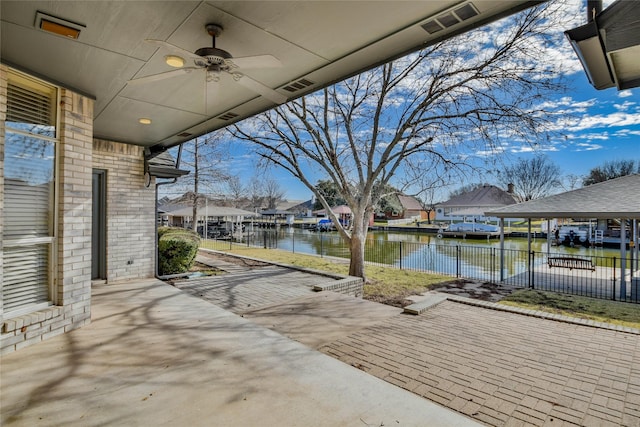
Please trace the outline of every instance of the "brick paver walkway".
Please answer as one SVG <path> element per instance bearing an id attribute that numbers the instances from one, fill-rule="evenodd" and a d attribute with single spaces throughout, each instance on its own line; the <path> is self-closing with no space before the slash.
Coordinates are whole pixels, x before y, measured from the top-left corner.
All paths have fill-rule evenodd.
<path id="1" fill-rule="evenodd" d="M 320 342 L 318 350 L 378 377 L 489 425 L 498 426 L 640 426 L 640 335 L 626 332 L 585 326 L 474 306 L 452 301 L 446 301 L 417 316 L 404 314 L 384 316 L 384 320 L 372 320 L 365 326 L 341 333 L 328 334 L 322 326 L 316 327 L 313 337 L 295 336 L 302 343 Z M 288 302 L 312 293 L 313 284 L 327 281 L 324 277 L 274 266 L 252 268 L 227 265 L 230 274 L 181 282 L 175 286 L 238 314 L 252 312 L 265 314 L 258 308 L 268 306 L 271 317 L 286 314 L 286 328 L 270 320 L 268 326 L 286 335 L 301 328 L 308 313 L 297 314 Z M 343 316 L 327 307 L 326 311 L 339 325 Z M 349 316 L 358 318 L 358 305 L 347 305 Z M 324 319 L 320 305 L 313 314 Z M 308 301 L 304 298 L 296 300 L 304 307 L 308 307 Z"/>
<path id="2" fill-rule="evenodd" d="M 501 426 L 640 426 L 640 336 L 631 334 L 536 318 L 507 312 L 485 309 L 447 301 L 418 316 L 399 315 L 383 323 L 375 324 L 320 348 L 323 352 L 397 385 L 490 425 Z"/>
<path id="3" fill-rule="evenodd" d="M 174 286 L 188 293 L 206 300 L 214 304 L 237 314 L 241 314 L 259 308 L 282 302 L 313 293 L 313 286 L 331 280 L 325 277 L 270 265 L 265 267 L 251 268 L 232 266 L 232 273 L 186 280 L 176 282 Z"/>

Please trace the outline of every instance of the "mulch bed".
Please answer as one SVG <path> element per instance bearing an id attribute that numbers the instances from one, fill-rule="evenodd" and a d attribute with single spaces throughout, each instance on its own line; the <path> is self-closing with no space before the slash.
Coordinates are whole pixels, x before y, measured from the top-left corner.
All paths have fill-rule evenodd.
<path id="1" fill-rule="evenodd" d="M 465 279 L 457 279 L 450 281 L 441 283 L 431 288 L 431 290 L 445 293 L 449 293 L 474 299 L 496 302 L 509 295 L 513 292 L 513 288 L 499 285 L 489 282 L 467 280 Z"/>

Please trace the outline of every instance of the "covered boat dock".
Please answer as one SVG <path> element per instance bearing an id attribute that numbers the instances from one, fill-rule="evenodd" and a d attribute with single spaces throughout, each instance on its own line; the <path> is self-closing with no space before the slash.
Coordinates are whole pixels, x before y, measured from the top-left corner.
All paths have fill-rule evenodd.
<path id="1" fill-rule="evenodd" d="M 525 218 L 529 221 L 527 270 L 525 279 L 528 286 L 532 288 L 565 291 L 569 293 L 634 302 L 640 302 L 640 279 L 638 258 L 638 220 L 640 220 L 640 174 L 635 174 L 614 179 L 578 189 L 486 212 L 487 216 L 494 216 L 500 218 L 500 257 L 501 271 L 504 272 L 504 218 Z M 603 220 L 612 219 L 620 222 L 620 257 L 618 261 L 605 266 L 594 257 L 570 256 L 561 256 L 551 253 L 551 233 L 547 233 L 547 252 L 541 257 L 531 252 L 531 219 L 549 219 L 587 219 Z M 502 272 L 499 280 L 507 283 L 524 278 L 505 277 Z"/>

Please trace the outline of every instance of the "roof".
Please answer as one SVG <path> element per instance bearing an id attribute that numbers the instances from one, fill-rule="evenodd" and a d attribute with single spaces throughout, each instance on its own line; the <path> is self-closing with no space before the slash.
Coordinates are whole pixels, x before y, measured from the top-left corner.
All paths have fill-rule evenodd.
<path id="1" fill-rule="evenodd" d="M 281 202 L 277 204 L 276 209 L 281 210 L 287 211 L 297 209 L 310 209 L 313 205 L 313 200 L 307 200 L 305 201 L 301 200 L 287 200 Z"/>
<path id="2" fill-rule="evenodd" d="M 618 90 L 633 88 L 640 86 L 640 8 L 636 1 L 624 1 L 618 0 L 599 13 L 586 24 L 565 32 L 584 68 L 590 83 L 597 89 L 604 89 L 616 86 Z"/>
<path id="3" fill-rule="evenodd" d="M 479 207 L 470 207 L 472 208 L 461 209 L 453 211 L 449 214 L 452 216 L 484 216 L 484 209 Z"/>
<path id="4" fill-rule="evenodd" d="M 341 206 L 332 207 L 331 209 L 334 214 L 339 214 L 337 215 L 344 214 L 351 214 L 352 212 L 351 210 L 348 206 L 344 205 L 339 205 Z M 325 214 L 327 213 L 325 209 L 322 209 L 318 210 L 312 212 L 315 214 Z"/>
<path id="5" fill-rule="evenodd" d="M 0 4 L 0 49 L 3 63 L 95 99 L 93 131 L 96 138 L 154 148 L 154 152 L 192 139 L 274 107 L 277 103 L 311 93 L 358 73 L 541 2 L 534 0 L 461 0 L 404 1 L 399 8 L 396 1 L 220 1 L 216 0 L 142 1 L 102 0 L 86 1 L 2 0 Z M 219 24 L 223 29 L 214 46 L 231 54 L 236 60 L 240 74 L 220 73 L 220 83 L 208 78 L 201 57 L 193 54 L 200 48 L 212 48 L 213 42 L 206 28 L 206 24 Z M 48 21 L 80 30 L 78 38 L 74 39 L 42 30 L 39 24 Z M 168 55 L 181 57 L 185 62 L 183 68 L 173 68 L 165 62 Z M 153 75 L 160 75 L 136 84 L 129 81 Z M 151 124 L 140 125 L 139 118 L 151 118 Z"/>
<path id="6" fill-rule="evenodd" d="M 171 213 L 175 211 L 181 210 L 191 206 L 192 205 L 190 205 L 186 203 L 176 203 L 169 201 L 162 202 L 162 204 L 159 200 L 158 211 L 158 212 Z"/>
<path id="7" fill-rule="evenodd" d="M 449 207 L 453 208 L 458 207 L 462 208 L 471 207 L 485 207 L 490 208 L 515 204 L 516 201 L 513 195 L 493 185 L 486 185 L 456 196 L 443 203 L 436 205 L 439 207 Z"/>
<path id="8" fill-rule="evenodd" d="M 541 218 L 593 218 L 597 219 L 614 218 L 640 218 L 640 174 L 634 174 L 591 185 L 578 189 L 486 212 L 485 214 L 500 217 Z"/>
<path id="9" fill-rule="evenodd" d="M 266 216 L 273 216 L 288 215 L 292 215 L 292 212 L 290 212 L 286 210 L 275 209 L 272 209 L 268 210 L 263 210 L 259 212 L 259 215 Z"/>
<path id="10" fill-rule="evenodd" d="M 176 162 L 169 152 L 163 152 L 147 161 L 147 170 L 151 176 L 162 178 L 174 178 L 189 174 L 189 170 L 181 170 L 177 168 Z"/>
<path id="11" fill-rule="evenodd" d="M 398 194 L 397 196 L 399 201 L 404 209 L 407 210 L 423 210 L 423 208 L 419 201 L 414 197 L 405 195 Z"/>

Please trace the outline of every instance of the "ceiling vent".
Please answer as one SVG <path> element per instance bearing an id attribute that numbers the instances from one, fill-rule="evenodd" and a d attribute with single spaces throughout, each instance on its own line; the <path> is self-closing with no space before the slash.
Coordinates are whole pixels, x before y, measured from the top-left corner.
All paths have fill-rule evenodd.
<path id="1" fill-rule="evenodd" d="M 236 118 L 240 116 L 239 115 L 232 112 L 228 112 L 224 114 L 217 117 L 217 118 L 221 120 L 228 121 Z"/>
<path id="2" fill-rule="evenodd" d="M 86 28 L 84 25 L 46 14 L 39 11 L 36 14 L 36 18 L 35 25 L 38 29 L 64 37 L 74 39 L 78 39 L 82 30 Z"/>
<path id="3" fill-rule="evenodd" d="M 192 134 L 188 132 L 183 132 L 177 135 L 179 137 L 188 137 L 192 136 Z"/>
<path id="4" fill-rule="evenodd" d="M 446 28 L 452 27 L 462 22 L 479 15 L 479 13 L 475 6 L 471 3 L 465 3 L 438 16 L 434 19 L 428 21 L 422 24 L 422 28 L 430 34 L 433 34 Z"/>
<path id="5" fill-rule="evenodd" d="M 291 83 L 286 86 L 285 86 L 281 88 L 291 93 L 296 92 L 309 87 L 315 84 L 315 83 L 309 80 L 303 78 L 295 82 Z"/>

